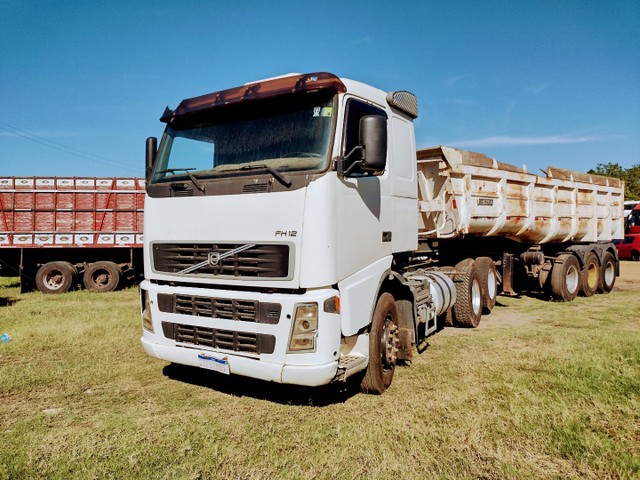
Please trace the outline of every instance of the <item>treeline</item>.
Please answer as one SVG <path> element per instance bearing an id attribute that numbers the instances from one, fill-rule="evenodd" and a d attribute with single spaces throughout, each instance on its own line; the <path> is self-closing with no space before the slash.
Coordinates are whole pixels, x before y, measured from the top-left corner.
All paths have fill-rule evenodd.
<path id="1" fill-rule="evenodd" d="M 625 182 L 625 200 L 640 200 L 640 164 L 637 164 L 629 168 L 624 168 L 616 163 L 606 163 L 604 164 L 597 164 L 597 167 L 588 171 L 588 173 L 613 177 L 621 179 Z"/>

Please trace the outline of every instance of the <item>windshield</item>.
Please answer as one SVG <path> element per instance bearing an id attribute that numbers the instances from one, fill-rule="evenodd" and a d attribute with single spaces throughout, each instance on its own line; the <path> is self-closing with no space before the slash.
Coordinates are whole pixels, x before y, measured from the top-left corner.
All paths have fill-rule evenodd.
<path id="1" fill-rule="evenodd" d="M 215 108 L 192 119 L 174 122 L 168 126 L 159 150 L 152 183 L 170 182 L 179 178 L 211 178 L 261 170 L 283 172 L 321 170 L 326 167 L 333 122 L 333 94 L 319 93 L 272 98 L 267 100 L 248 101 L 235 106 Z"/>

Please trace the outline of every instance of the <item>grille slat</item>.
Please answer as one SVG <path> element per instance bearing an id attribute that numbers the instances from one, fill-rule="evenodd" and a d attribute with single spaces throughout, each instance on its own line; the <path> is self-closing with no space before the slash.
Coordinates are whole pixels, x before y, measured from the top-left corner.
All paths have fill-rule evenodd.
<path id="1" fill-rule="evenodd" d="M 176 294 L 160 294 L 158 296 L 158 307 L 161 312 L 204 317 L 259 323 L 275 324 L 279 322 L 282 308 L 281 304 L 275 303 L 260 302 L 251 300 L 227 299 Z"/>
<path id="2" fill-rule="evenodd" d="M 180 324 L 175 324 L 167 322 L 162 322 L 163 333 L 169 338 L 174 340 L 179 343 L 189 344 L 245 353 L 268 354 L 272 354 L 275 349 L 275 335 L 223 330 L 205 327 Z"/>
<path id="3" fill-rule="evenodd" d="M 289 245 L 257 245 L 250 248 L 220 260 L 217 265 L 206 265 L 190 273 L 189 275 L 228 276 L 237 277 L 287 278 L 289 274 Z M 177 273 L 198 263 L 206 261 L 209 253 L 223 254 L 243 245 L 241 244 L 153 244 L 153 258 L 154 266 L 157 271 L 169 273 Z"/>

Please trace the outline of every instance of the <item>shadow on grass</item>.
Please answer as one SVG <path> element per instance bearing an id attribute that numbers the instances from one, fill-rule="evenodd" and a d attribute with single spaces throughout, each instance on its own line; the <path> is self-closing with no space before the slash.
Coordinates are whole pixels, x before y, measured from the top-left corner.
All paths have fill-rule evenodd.
<path id="1" fill-rule="evenodd" d="M 345 382 L 339 382 L 325 386 L 317 387 L 305 387 L 275 383 L 234 375 L 229 376 L 199 368 L 174 364 L 170 364 L 163 368 L 163 374 L 170 379 L 202 387 L 213 389 L 226 394 L 238 397 L 249 397 L 285 405 L 302 406 L 315 406 L 320 407 L 344 402 L 356 394 L 360 392 L 358 376 L 356 375 Z"/>
<path id="2" fill-rule="evenodd" d="M 6 297 L 0 297 L 0 307 L 6 306 L 10 306 L 14 304 L 20 300 L 16 298 Z"/>

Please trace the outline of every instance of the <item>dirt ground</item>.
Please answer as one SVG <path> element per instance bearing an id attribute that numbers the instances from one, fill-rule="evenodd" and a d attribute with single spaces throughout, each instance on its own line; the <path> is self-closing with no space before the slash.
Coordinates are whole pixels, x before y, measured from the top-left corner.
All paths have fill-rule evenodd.
<path id="1" fill-rule="evenodd" d="M 617 279 L 615 289 L 626 291 L 627 290 L 640 289 L 640 262 L 626 261 L 620 261 L 620 271 L 621 275 Z"/>
<path id="2" fill-rule="evenodd" d="M 524 297 L 519 299 L 517 303 L 507 306 L 508 302 L 505 297 L 498 296 L 497 306 L 485 320 L 481 323 L 480 328 L 491 328 L 502 325 L 510 325 L 515 326 L 527 323 L 538 318 L 542 315 L 542 311 L 531 312 L 523 311 L 522 306 L 531 302 L 542 301 L 531 298 Z M 636 290 L 640 295 L 640 262 L 626 261 L 620 261 L 620 275 L 616 280 L 615 286 L 613 291 L 631 291 Z M 604 295 L 598 295 L 592 298 L 596 299 L 604 305 L 616 301 L 616 296 Z M 513 311 L 518 308 L 517 314 Z"/>

